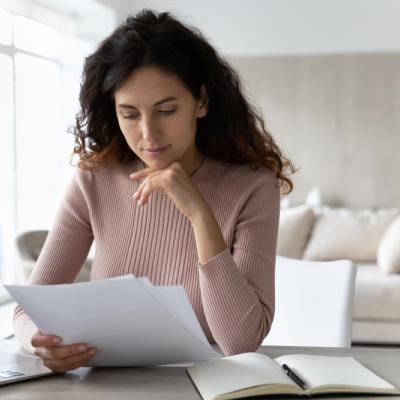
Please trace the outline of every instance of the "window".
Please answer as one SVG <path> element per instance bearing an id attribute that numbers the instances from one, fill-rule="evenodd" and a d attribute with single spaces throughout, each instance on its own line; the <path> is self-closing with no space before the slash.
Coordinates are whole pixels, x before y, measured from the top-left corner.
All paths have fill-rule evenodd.
<path id="1" fill-rule="evenodd" d="M 59 137 L 55 132 L 61 132 L 60 119 L 60 66 L 54 62 L 23 54 L 17 53 L 15 57 L 15 67 L 16 85 L 15 89 L 16 105 L 16 153 L 18 177 L 17 186 L 17 226 L 20 231 L 32 230 L 48 227 L 57 202 L 58 162 L 57 152 Z"/>
<path id="2" fill-rule="evenodd" d="M 60 34 L 55 29 L 33 20 L 19 16 L 15 16 L 14 21 L 14 44 L 17 49 L 24 50 L 54 59 L 58 58 L 59 44 L 59 38 Z"/>
<path id="3" fill-rule="evenodd" d="M 50 229 L 59 202 L 72 171 L 69 165 L 69 156 L 74 145 L 74 137 L 66 129 L 75 122 L 75 113 L 79 110 L 78 97 L 80 76 L 84 57 L 93 50 L 93 44 L 67 34 L 37 21 L 0 9 L 0 125 L 2 129 L 2 143 L 0 147 L 0 181 L 3 189 L 0 198 L 0 282 L 18 282 L 18 262 L 15 249 L 15 238 L 18 233 L 33 229 Z"/>
<path id="4" fill-rule="evenodd" d="M 13 84 L 14 79 L 13 74 L 13 58 L 7 55 L 0 54 L 0 125 L 2 130 L 0 152 L 0 180 L 2 188 L 0 199 L 0 269 L 3 273 L 3 278 L 10 278 L 6 276 L 5 265 L 11 265 L 13 260 L 12 247 L 13 249 L 14 225 L 15 217 L 14 210 L 15 188 L 13 180 L 14 164 L 14 156 L 12 150 L 14 147 L 14 124 L 13 111 L 14 107 Z"/>
<path id="5" fill-rule="evenodd" d="M 12 14 L 4 10 L 0 9 L 0 44 L 9 45 L 11 45 L 12 41 Z"/>

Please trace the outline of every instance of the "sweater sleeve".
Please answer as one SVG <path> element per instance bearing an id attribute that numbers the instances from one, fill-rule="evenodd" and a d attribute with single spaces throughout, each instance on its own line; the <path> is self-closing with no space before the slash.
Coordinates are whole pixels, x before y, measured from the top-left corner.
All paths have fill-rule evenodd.
<path id="1" fill-rule="evenodd" d="M 86 258 L 93 240 L 93 234 L 90 219 L 89 187 L 92 177 L 91 172 L 77 169 L 68 187 L 61 203 L 56 217 L 30 278 L 30 284 L 37 285 L 63 284 L 73 282 L 80 270 Z M 33 351 L 30 343 L 32 335 L 36 332 L 37 328 L 30 318 L 24 313 L 21 307 L 17 306 L 14 313 L 14 325 L 15 335 L 26 350 Z"/>
<path id="2" fill-rule="evenodd" d="M 255 184 L 248 196 L 237 220 L 232 248 L 223 251 L 204 264 L 199 266 L 200 289 L 205 315 L 212 334 L 217 343 L 226 355 L 255 351 L 269 332 L 274 317 L 274 302 L 275 294 L 274 290 L 276 246 L 280 206 L 280 195 L 279 190 L 276 186 L 276 180 L 271 180 L 269 175 L 268 180 L 262 179 Z"/>

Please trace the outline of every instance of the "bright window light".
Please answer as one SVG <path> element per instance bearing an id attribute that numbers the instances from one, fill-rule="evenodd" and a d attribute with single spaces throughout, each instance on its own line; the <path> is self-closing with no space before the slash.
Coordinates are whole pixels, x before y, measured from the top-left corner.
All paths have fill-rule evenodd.
<path id="1" fill-rule="evenodd" d="M 72 68 L 81 70 L 83 66 L 83 62 L 84 58 L 90 54 L 94 50 L 93 45 L 89 43 L 75 37 L 62 34 L 60 36 L 60 52 L 59 61 L 65 66 L 72 67 Z"/>
<path id="2" fill-rule="evenodd" d="M 0 9 L 0 43 L 3 44 L 7 45 L 11 45 L 12 41 L 12 15 L 8 12 L 4 10 Z"/>
<path id="3" fill-rule="evenodd" d="M 15 16 L 14 21 L 14 45 L 19 49 L 28 51 L 40 55 L 51 58 L 57 58 L 59 51 L 59 33 L 54 29 L 48 26 L 33 20 L 20 16 Z"/>
<path id="4" fill-rule="evenodd" d="M 0 147 L 0 180 L 2 189 L 0 199 L 0 271 L 2 275 L 0 278 L 4 281 L 8 280 L 9 276 L 5 276 L 5 269 L 1 267 L 7 265 L 11 265 L 13 254 L 12 255 L 14 230 L 14 190 L 13 192 L 14 171 L 13 136 L 14 129 L 13 124 L 13 105 L 14 101 L 13 92 L 13 65 L 12 58 L 0 53 L 0 120 L 2 143 Z"/>
<path id="5" fill-rule="evenodd" d="M 23 54 L 16 54 L 15 59 L 16 81 L 16 136 L 17 158 L 18 200 L 18 218 L 17 225 L 19 231 L 49 227 L 53 219 L 58 202 L 58 181 L 59 175 L 58 146 L 60 131 L 60 68 L 56 63 Z"/>
<path id="6" fill-rule="evenodd" d="M 0 183 L 2 188 L 0 196 L 0 283 L 25 283 L 25 274 L 19 274 L 19 263 L 15 243 L 16 235 L 28 230 L 50 229 L 67 184 L 74 170 L 69 164 L 69 158 L 74 146 L 74 136 L 66 130 L 75 123 L 75 114 L 79 109 L 79 98 L 80 80 L 84 58 L 94 50 L 97 40 L 90 41 L 82 39 L 82 35 L 91 32 L 100 39 L 105 35 L 104 27 L 111 29 L 109 15 L 104 12 L 100 18 L 95 1 L 93 11 L 84 9 L 85 22 L 101 21 L 91 27 L 86 23 L 80 33 L 81 7 L 78 12 L 56 12 L 50 7 L 29 7 L 31 0 L 6 0 L 12 7 L 6 12 L 1 5 L 4 1 L 0 0 L 0 130 L 1 137 L 0 152 Z M 17 15 L 18 4 L 27 5 L 20 11 L 25 15 Z M 0 289 L 0 306 L 5 295 Z M 75 5 L 69 0 L 73 9 Z"/>

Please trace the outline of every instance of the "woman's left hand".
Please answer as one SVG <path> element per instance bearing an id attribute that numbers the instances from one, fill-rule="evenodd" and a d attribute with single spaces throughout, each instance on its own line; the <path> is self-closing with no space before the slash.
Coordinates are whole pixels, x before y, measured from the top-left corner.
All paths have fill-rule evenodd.
<path id="1" fill-rule="evenodd" d="M 190 218 L 202 211 L 207 204 L 202 196 L 178 162 L 173 162 L 165 168 L 161 170 L 154 170 L 146 168 L 130 175 L 130 179 L 139 180 L 143 179 L 133 197 L 140 205 L 146 204 L 151 194 L 155 190 L 160 189 L 164 191 L 174 203 L 177 208 L 187 217 Z"/>

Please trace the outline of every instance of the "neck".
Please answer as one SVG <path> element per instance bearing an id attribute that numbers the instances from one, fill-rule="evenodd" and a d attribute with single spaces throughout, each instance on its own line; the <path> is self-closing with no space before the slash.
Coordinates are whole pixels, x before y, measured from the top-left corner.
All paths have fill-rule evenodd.
<path id="1" fill-rule="evenodd" d="M 200 151 L 196 150 L 196 151 L 189 163 L 182 163 L 183 170 L 188 174 L 186 175 L 191 176 L 196 173 L 196 171 L 200 168 L 203 163 L 205 159 L 205 157 Z"/>

